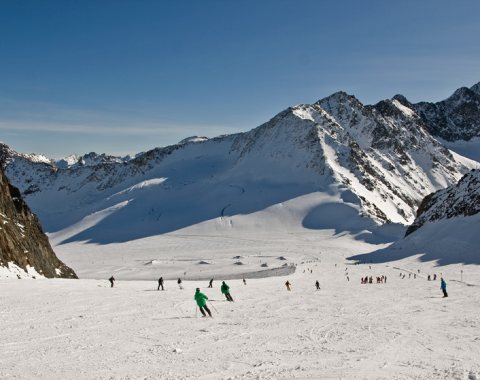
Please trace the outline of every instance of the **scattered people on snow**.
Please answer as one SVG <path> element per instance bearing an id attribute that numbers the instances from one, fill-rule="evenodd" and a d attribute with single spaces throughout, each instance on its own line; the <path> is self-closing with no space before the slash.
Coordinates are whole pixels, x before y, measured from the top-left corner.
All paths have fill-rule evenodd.
<path id="1" fill-rule="evenodd" d="M 210 279 L 209 283 L 208 288 L 213 288 L 213 279 L 214 278 Z"/>
<path id="2" fill-rule="evenodd" d="M 109 278 L 109 281 L 111 285 L 112 289 L 114 286 L 115 278 L 112 276 Z"/>
<path id="3" fill-rule="evenodd" d="M 208 297 L 204 294 L 200 292 L 200 288 L 196 288 L 196 294 L 195 292 L 194 298 L 201 312 L 203 317 L 207 317 L 206 316 L 205 310 L 207 312 L 210 317 L 212 317 L 211 311 L 209 309 L 206 304 L 208 299 Z"/>
<path id="4" fill-rule="evenodd" d="M 361 277 L 361 284 L 372 284 L 373 282 L 373 278 L 371 275 L 370 277 L 366 276 L 367 277 Z M 376 276 L 376 283 L 386 283 L 387 279 L 387 276 L 383 275 L 380 277 L 381 276 Z M 347 276 L 348 281 L 349 281 L 349 277 Z"/>
<path id="5" fill-rule="evenodd" d="M 446 289 L 446 283 L 444 279 L 443 278 L 442 276 L 441 281 L 441 289 L 443 293 L 444 297 L 444 298 L 449 296 L 448 295 Z"/>
<path id="6" fill-rule="evenodd" d="M 320 285 L 318 279 L 315 283 L 316 289 L 319 290 L 320 290 Z"/>
<path id="7" fill-rule="evenodd" d="M 230 290 L 229 292 L 230 287 L 223 281 L 221 286 L 221 290 L 222 294 L 224 294 L 227 300 L 228 301 L 233 302 L 233 299 L 231 295 L 230 294 Z"/>
<path id="8" fill-rule="evenodd" d="M 157 290 L 160 290 L 161 287 L 163 292 L 164 288 L 164 282 L 163 277 L 160 277 L 158 280 L 158 286 Z"/>
<path id="9" fill-rule="evenodd" d="M 181 289 L 183 289 L 182 282 L 181 278 L 178 278 L 177 283 L 179 287 L 179 289 L 183 290 Z"/>
<path id="10" fill-rule="evenodd" d="M 290 285 L 291 285 L 289 281 L 287 280 L 285 284 L 286 287 L 288 291 L 291 291 Z"/>

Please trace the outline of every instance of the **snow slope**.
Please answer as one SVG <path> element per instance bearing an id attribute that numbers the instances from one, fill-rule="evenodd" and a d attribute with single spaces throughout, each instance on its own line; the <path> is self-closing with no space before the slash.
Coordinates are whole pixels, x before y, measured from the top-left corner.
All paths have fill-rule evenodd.
<path id="1" fill-rule="evenodd" d="M 0 378 L 34 379 L 191 379 L 478 379 L 480 375 L 480 312 L 480 274 L 476 266 L 442 268 L 450 297 L 442 300 L 439 281 L 426 281 L 426 275 L 441 271 L 422 264 L 400 267 L 381 265 L 343 265 L 341 250 L 321 253 L 298 266 L 295 274 L 288 277 L 293 289 L 288 293 L 283 285 L 287 278 L 248 279 L 246 287 L 238 280 L 228 281 L 235 303 L 227 303 L 219 291 L 220 277 L 212 289 L 206 288 L 207 281 L 185 281 L 183 290 L 179 290 L 174 281 L 166 281 L 166 291 L 157 291 L 156 281 L 119 281 L 112 290 L 106 280 L 0 281 L 2 312 Z M 201 287 L 211 301 L 212 319 L 202 319 L 196 311 L 193 296 L 196 287 Z M 387 284 L 360 285 L 360 277 L 387 275 Z M 322 286 L 320 292 L 313 289 L 317 278 Z M 408 278 L 408 273 L 417 273 L 417 279 Z M 465 283 L 459 282 L 462 267 Z M 405 279 L 399 278 L 399 272 L 407 275 Z"/>
<path id="2" fill-rule="evenodd" d="M 387 262 L 410 257 L 415 260 L 432 261 L 440 265 L 445 265 L 455 263 L 480 264 L 480 233 L 480 170 L 473 170 L 468 173 L 456 184 L 431 194 L 425 198 L 419 208 L 417 217 L 414 223 L 407 229 L 405 238 L 397 241 L 390 246 L 372 253 L 356 255 L 352 258 L 363 262 Z"/>

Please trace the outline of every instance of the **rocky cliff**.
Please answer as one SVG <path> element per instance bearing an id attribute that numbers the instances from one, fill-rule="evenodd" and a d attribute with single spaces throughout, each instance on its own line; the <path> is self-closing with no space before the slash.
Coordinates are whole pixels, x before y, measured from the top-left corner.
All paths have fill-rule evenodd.
<path id="1" fill-rule="evenodd" d="M 458 183 L 438 191 L 427 196 L 422 202 L 417 213 L 417 217 L 412 225 L 406 230 L 406 235 L 409 235 L 427 223 L 460 216 L 471 216 L 480 213 L 480 170 L 473 170 L 460 179 Z"/>
<path id="2" fill-rule="evenodd" d="M 47 237 L 42 230 L 38 220 L 23 200 L 19 190 L 10 184 L 0 168 L 0 268 L 1 266 L 0 277 L 42 277 L 52 278 L 56 277 L 69 278 L 76 278 L 74 271 L 61 262 L 56 256 L 51 247 Z"/>

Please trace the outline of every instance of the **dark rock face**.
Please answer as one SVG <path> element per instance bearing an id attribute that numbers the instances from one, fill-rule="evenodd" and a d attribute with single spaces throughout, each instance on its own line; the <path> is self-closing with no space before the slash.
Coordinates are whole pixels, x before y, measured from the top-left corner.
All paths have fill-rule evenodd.
<path id="1" fill-rule="evenodd" d="M 470 216 L 480 212 L 480 170 L 473 170 L 462 177 L 458 183 L 447 188 L 428 195 L 423 201 L 420 206 L 417 213 L 417 217 L 413 224 L 406 230 L 406 236 L 415 231 L 427 222 L 433 222 L 437 220 L 450 218 L 458 216 Z"/>
<path id="2" fill-rule="evenodd" d="M 22 198 L 19 190 L 15 187 L 9 184 L 1 169 L 0 170 L 0 266 L 7 267 L 10 262 L 27 271 L 30 268 L 34 268 L 36 272 L 48 278 L 60 277 L 63 278 L 77 278 L 74 271 L 61 262 L 56 256 L 51 247 L 47 237 L 43 232 L 37 218 L 30 210 Z"/>
<path id="3" fill-rule="evenodd" d="M 432 135 L 440 137 L 448 141 L 452 141 L 463 140 L 467 141 L 475 137 L 480 136 L 480 82 L 470 88 L 462 87 L 455 91 L 454 94 L 447 99 L 436 103 L 422 102 L 413 105 L 413 108 L 424 121 L 428 130 Z"/>

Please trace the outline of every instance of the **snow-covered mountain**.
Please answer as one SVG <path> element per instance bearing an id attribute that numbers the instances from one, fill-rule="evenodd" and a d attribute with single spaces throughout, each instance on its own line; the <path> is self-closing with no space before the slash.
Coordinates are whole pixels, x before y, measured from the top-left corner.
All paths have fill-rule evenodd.
<path id="1" fill-rule="evenodd" d="M 415 104 L 410 104 L 405 98 L 401 99 L 402 103 L 415 110 L 418 115 L 423 119 L 429 132 L 450 149 L 464 156 L 480 162 L 480 82 L 470 88 L 464 87 L 458 89 L 447 99 L 436 103 L 422 102 Z"/>
<path id="2" fill-rule="evenodd" d="M 387 248 L 366 254 L 357 255 L 350 258 L 363 262 L 388 262 L 410 258 L 422 261 L 433 261 L 441 265 L 457 263 L 470 264 L 480 264 L 480 255 L 478 249 L 480 245 L 480 170 L 472 170 L 463 177 L 455 184 L 431 194 L 425 198 L 419 208 L 417 217 L 413 224 L 408 228 L 405 238 L 399 240 Z"/>
<path id="3" fill-rule="evenodd" d="M 420 228 L 427 223 L 432 223 L 444 219 L 448 219 L 456 217 L 467 217 L 480 213 L 480 170 L 473 170 L 461 178 L 459 182 L 429 195 L 423 200 L 419 208 L 417 217 L 412 225 L 407 229 L 406 234 L 409 235 Z M 478 227 L 480 232 L 480 224 Z"/>
<path id="4" fill-rule="evenodd" d="M 203 223 L 212 223 L 213 228 L 228 229 L 243 228 L 290 229 L 294 226 L 316 229 L 331 228 L 342 230 L 362 229 L 387 222 L 409 224 L 414 220 L 417 207 L 426 195 L 452 184 L 477 164 L 452 153 L 429 134 L 426 122 L 403 97 L 398 96 L 367 107 L 353 96 L 339 92 L 312 104 L 304 104 L 288 108 L 264 124 L 248 132 L 209 139 L 202 137 L 191 137 L 175 145 L 151 150 L 126 161 L 110 156 L 86 155 L 75 164 L 58 166 L 55 162 L 37 162 L 4 146 L 0 150 L 0 158 L 11 181 L 18 186 L 49 232 L 63 231 L 64 242 L 87 241 L 102 243 L 121 242 L 164 233 Z M 260 223 L 256 216 L 260 211 L 264 217 Z"/>
<path id="5" fill-rule="evenodd" d="M 76 278 L 75 273 L 58 259 L 52 249 L 47 237 L 44 233 L 35 215 L 30 210 L 23 200 L 18 189 L 9 184 L 0 168 L 0 278 L 7 277 L 19 278 L 26 277 L 55 277 Z"/>

